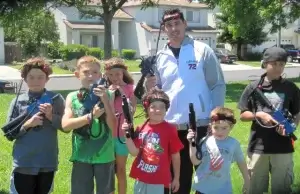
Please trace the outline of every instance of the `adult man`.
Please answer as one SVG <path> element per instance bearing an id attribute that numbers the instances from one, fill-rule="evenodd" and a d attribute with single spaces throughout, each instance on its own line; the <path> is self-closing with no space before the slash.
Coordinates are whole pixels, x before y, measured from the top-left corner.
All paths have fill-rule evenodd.
<path id="1" fill-rule="evenodd" d="M 189 108 L 188 104 L 193 102 L 196 113 L 197 121 L 197 141 L 206 135 L 207 129 L 209 122 L 209 114 L 215 107 L 224 105 L 225 94 L 226 88 L 221 67 L 212 49 L 206 44 L 196 41 L 185 35 L 187 25 L 182 12 L 178 9 L 172 9 L 164 12 L 162 20 L 163 22 L 163 31 L 167 34 L 169 41 L 162 50 L 157 53 L 155 72 L 155 77 L 150 77 L 146 78 L 146 89 L 156 86 L 167 93 L 170 99 L 170 107 L 165 118 L 168 122 L 176 124 L 178 130 L 178 134 L 185 147 L 181 152 L 180 178 L 176 174 L 174 178 L 180 179 L 180 188 L 177 194 L 189 194 L 191 189 L 193 166 L 189 157 L 189 144 L 187 140 L 187 129 Z M 164 193 L 169 193 L 167 188 Z"/>

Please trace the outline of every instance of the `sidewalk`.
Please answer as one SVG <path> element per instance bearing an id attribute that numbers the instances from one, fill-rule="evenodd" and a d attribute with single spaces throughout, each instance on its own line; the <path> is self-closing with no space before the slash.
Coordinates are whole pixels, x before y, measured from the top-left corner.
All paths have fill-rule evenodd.
<path id="1" fill-rule="evenodd" d="M 8 80 L 12 79 L 10 80 L 16 79 L 20 79 L 21 77 L 19 70 L 12 68 L 8 66 L 2 65 L 0 65 L 0 79 Z"/>

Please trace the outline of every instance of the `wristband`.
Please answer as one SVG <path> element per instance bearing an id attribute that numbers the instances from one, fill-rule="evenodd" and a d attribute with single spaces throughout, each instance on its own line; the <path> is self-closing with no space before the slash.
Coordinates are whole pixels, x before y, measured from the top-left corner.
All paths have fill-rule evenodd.
<path id="1" fill-rule="evenodd" d="M 91 125 L 92 121 L 91 120 L 91 114 L 90 113 L 88 114 L 87 115 L 88 124 Z"/>

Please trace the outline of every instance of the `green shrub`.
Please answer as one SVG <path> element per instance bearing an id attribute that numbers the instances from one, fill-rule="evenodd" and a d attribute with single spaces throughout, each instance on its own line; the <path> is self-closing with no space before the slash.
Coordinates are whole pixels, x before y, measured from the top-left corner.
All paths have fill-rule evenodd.
<path id="1" fill-rule="evenodd" d="M 113 51 L 112 49 L 112 57 L 119 57 L 119 51 L 114 49 Z"/>
<path id="2" fill-rule="evenodd" d="M 102 59 L 104 56 L 104 52 L 101 48 L 95 47 L 91 48 L 89 48 L 87 52 L 87 55 L 90 55 L 95 57 L 99 59 Z"/>
<path id="3" fill-rule="evenodd" d="M 83 45 L 73 44 L 69 45 L 65 45 L 60 48 L 59 51 L 61 55 L 63 60 L 68 60 L 77 59 L 87 54 L 89 48 Z"/>
<path id="4" fill-rule="evenodd" d="M 65 45 L 61 42 L 51 42 L 53 43 L 48 43 L 46 49 L 47 47 L 47 53 L 49 58 L 54 59 L 61 59 L 62 57 L 60 53 L 60 48 Z"/>
<path id="5" fill-rule="evenodd" d="M 129 49 L 122 49 L 121 54 L 122 52 L 122 57 L 129 60 L 134 59 L 136 52 L 135 50 Z"/>

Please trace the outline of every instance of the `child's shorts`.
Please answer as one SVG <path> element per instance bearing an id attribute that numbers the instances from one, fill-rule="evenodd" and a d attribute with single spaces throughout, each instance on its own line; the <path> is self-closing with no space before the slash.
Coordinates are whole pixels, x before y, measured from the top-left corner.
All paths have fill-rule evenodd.
<path id="1" fill-rule="evenodd" d="M 134 194 L 164 194 L 164 185 L 162 184 L 147 184 L 143 182 L 136 180 L 134 186 Z"/>
<path id="2" fill-rule="evenodd" d="M 128 149 L 126 145 L 127 144 L 123 144 L 119 141 L 125 142 L 125 138 L 124 137 L 120 137 L 120 139 L 117 137 L 114 138 L 114 143 L 115 151 L 116 155 L 123 156 L 128 156 Z"/>
<path id="3" fill-rule="evenodd" d="M 90 164 L 78 162 L 73 162 L 72 174 L 71 179 L 71 194 L 94 194 L 94 176 L 95 178 L 96 194 L 108 194 L 114 191 L 115 189 L 115 172 L 114 165 L 115 167 L 115 162 L 106 163 L 102 164 Z"/>

